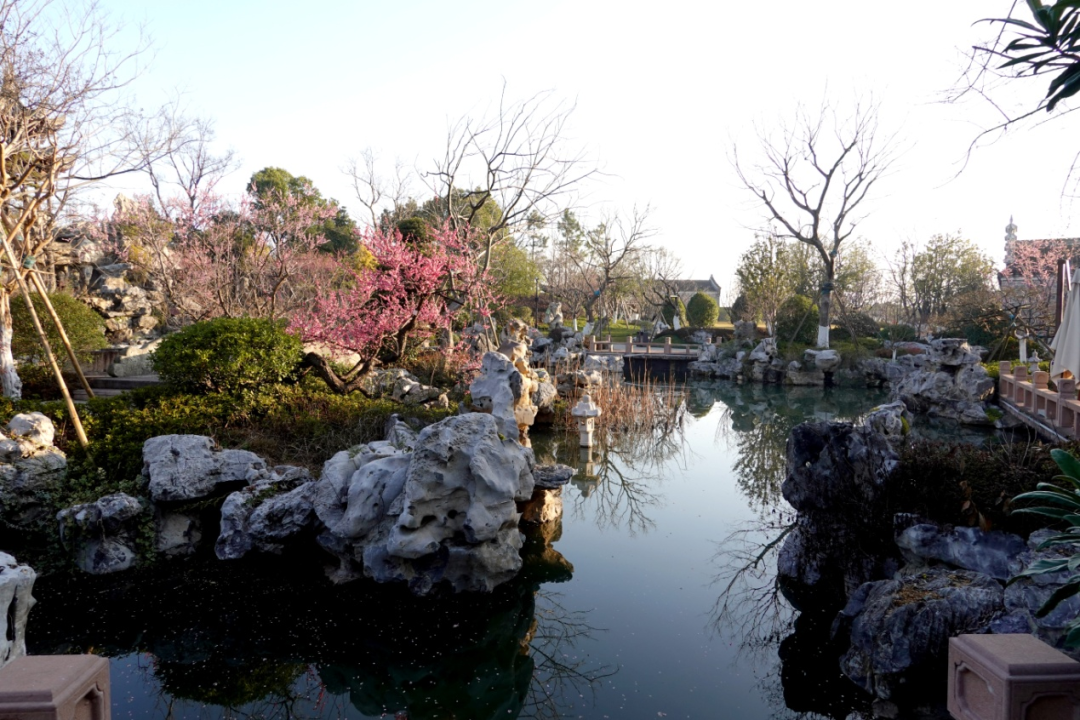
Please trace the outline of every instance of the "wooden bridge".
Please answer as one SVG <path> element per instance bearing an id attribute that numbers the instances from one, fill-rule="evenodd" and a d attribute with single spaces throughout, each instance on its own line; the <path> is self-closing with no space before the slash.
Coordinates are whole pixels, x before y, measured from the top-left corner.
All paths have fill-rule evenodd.
<path id="1" fill-rule="evenodd" d="M 591 355 L 641 355 L 653 357 L 657 359 L 668 359 L 690 361 L 697 360 L 703 346 L 699 344 L 674 345 L 670 337 L 661 342 L 639 342 L 632 339 L 621 341 L 612 341 L 610 334 L 607 338 L 599 339 L 594 336 L 585 336 L 584 345 L 587 353 Z"/>

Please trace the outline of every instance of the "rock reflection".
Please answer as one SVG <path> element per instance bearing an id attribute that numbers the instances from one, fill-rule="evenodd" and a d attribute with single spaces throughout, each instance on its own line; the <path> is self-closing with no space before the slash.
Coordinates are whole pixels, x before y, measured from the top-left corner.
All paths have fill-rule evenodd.
<path id="1" fill-rule="evenodd" d="M 867 411 L 876 400 L 885 401 L 885 394 L 872 391 L 801 387 L 783 388 L 770 386 L 724 383 L 697 386 L 691 394 L 700 398 L 710 395 L 718 399 L 724 406 L 716 431 L 717 440 L 736 452 L 736 460 L 733 466 L 738 486 L 754 508 L 762 513 L 770 511 L 782 502 L 780 491 L 785 472 L 785 451 L 787 439 L 794 427 L 810 418 L 817 420 L 854 420 Z"/>
<path id="2" fill-rule="evenodd" d="M 146 569 L 131 578 L 47 578 L 37 588 L 40 601 L 31 618 L 30 651 L 36 654 L 95 651 L 112 657 L 140 654 L 149 659 L 142 680 L 156 717 L 209 717 L 313 718 L 388 715 L 411 719 L 557 717 L 581 706 L 611 670 L 591 662 L 581 647 L 595 632 L 586 613 L 564 608 L 558 595 L 540 584 L 569 580 L 574 568 L 551 545 L 561 534 L 557 522 L 528 532 L 525 567 L 520 577 L 488 595 L 450 595 L 420 599 L 400 588 L 366 582 L 334 587 L 304 564 L 275 559 L 225 566 L 213 560 Z"/>
<path id="3" fill-rule="evenodd" d="M 871 717 L 870 700 L 839 673 L 838 654 L 829 641 L 831 620 L 806 613 L 796 616 L 776 584 L 776 557 L 796 518 L 781 497 L 781 488 L 786 472 L 786 443 L 791 430 L 809 417 L 821 420 L 854 420 L 869 410 L 877 398 L 865 391 L 812 388 L 777 388 L 724 384 L 702 389 L 714 394 L 724 406 L 715 437 L 737 453 L 733 468 L 737 485 L 758 512 L 759 518 L 718 542 L 713 562 L 718 595 L 709 615 L 709 629 L 717 634 L 738 640 L 740 663 L 755 668 L 763 698 L 768 698 L 777 718 L 826 717 L 840 719 Z"/>

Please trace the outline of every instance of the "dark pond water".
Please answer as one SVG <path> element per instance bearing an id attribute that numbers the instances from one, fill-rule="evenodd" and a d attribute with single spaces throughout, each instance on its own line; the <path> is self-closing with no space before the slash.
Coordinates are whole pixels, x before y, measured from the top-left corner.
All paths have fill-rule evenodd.
<path id="1" fill-rule="evenodd" d="M 577 464 L 582 472 L 565 491 L 562 527 L 531 536 L 523 575 L 489 596 L 413 598 L 399 589 L 361 582 L 335 587 L 324 580 L 318 557 L 265 558 L 237 565 L 205 560 L 163 564 L 124 578 L 41 579 L 28 631 L 31 653 L 94 651 L 112 658 L 113 718 L 493 718 L 708 718 L 845 717 L 865 707 L 816 648 L 812 627 L 793 637 L 791 612 L 773 590 L 774 540 L 791 517 L 780 496 L 784 444 L 792 427 L 806 418 L 854 419 L 885 398 L 867 391 L 768 388 L 719 384 L 692 388 L 679 431 L 625 441 L 582 458 L 575 442 L 536 438 L 537 458 Z"/>

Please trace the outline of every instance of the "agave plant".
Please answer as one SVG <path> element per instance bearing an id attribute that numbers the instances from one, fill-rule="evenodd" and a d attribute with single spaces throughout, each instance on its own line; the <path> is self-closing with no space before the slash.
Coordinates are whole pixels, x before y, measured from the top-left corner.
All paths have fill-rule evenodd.
<path id="1" fill-rule="evenodd" d="M 1064 450 L 1054 448 L 1050 455 L 1063 473 L 1053 478 L 1064 483 L 1065 487 L 1049 483 L 1038 483 L 1037 490 L 1017 495 L 1013 501 L 1036 501 L 1042 504 L 1017 509 L 1012 512 L 1042 515 L 1069 525 L 1064 531 L 1049 538 L 1039 545 L 1038 549 L 1061 545 L 1075 545 L 1080 543 L 1080 460 Z M 1009 585 L 1021 578 L 1066 571 L 1071 573 L 1067 581 L 1052 594 L 1036 613 L 1036 617 L 1044 617 L 1051 612 L 1062 602 L 1080 592 L 1080 548 L 1076 548 L 1070 556 L 1056 559 L 1039 560 L 1009 580 Z M 1070 623 L 1065 645 L 1071 648 L 1080 646 L 1080 616 Z"/>

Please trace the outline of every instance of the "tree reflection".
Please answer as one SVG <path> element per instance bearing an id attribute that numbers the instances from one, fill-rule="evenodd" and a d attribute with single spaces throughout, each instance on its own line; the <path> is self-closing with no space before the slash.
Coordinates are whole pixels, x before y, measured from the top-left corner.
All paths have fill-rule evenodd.
<path id="1" fill-rule="evenodd" d="M 733 467 L 738 487 L 759 513 L 766 513 L 781 504 L 781 487 L 786 473 L 786 442 L 793 428 L 810 417 L 818 421 L 855 420 L 867 410 L 867 391 L 854 392 L 816 387 L 781 388 L 758 385 L 736 385 L 728 383 L 707 387 L 724 405 L 716 430 L 716 439 L 737 452 Z"/>
<path id="2" fill-rule="evenodd" d="M 390 715 L 403 718 L 555 718 L 582 707 L 614 669 L 591 660 L 584 645 L 599 631 L 590 624 L 588 612 L 568 609 L 560 596 L 541 585 L 570 579 L 573 568 L 550 544 L 560 534 L 555 523 L 528 532 L 525 566 L 518 578 L 487 595 L 450 595 L 417 599 L 402 588 L 360 581 L 337 587 L 303 568 L 268 559 L 252 563 L 186 562 L 180 572 L 155 567 L 124 578 L 44 578 L 36 591 L 40 601 L 31 618 L 31 653 L 94 652 L 138 658 L 146 697 L 131 701 L 151 705 L 143 714 L 164 718 L 316 718 Z"/>
<path id="3" fill-rule="evenodd" d="M 656 525 L 648 513 L 650 508 L 662 506 L 663 498 L 656 488 L 667 479 L 672 467 L 685 468 L 690 452 L 685 435 L 688 419 L 688 406 L 683 396 L 670 403 L 671 394 L 663 391 L 654 398 L 658 408 L 648 414 L 653 422 L 614 428 L 605 426 L 594 448 L 580 449 L 577 434 L 568 432 L 543 440 L 533 439 L 539 461 L 564 463 L 579 470 L 571 481 L 579 491 L 574 498 L 571 510 L 578 519 L 590 514 L 600 529 L 626 529 L 631 535 L 650 532 Z"/>

